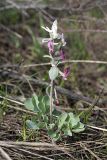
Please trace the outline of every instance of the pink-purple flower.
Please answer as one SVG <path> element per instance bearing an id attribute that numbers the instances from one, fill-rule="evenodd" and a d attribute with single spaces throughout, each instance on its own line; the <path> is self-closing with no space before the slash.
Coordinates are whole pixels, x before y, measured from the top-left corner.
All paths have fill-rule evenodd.
<path id="1" fill-rule="evenodd" d="M 64 62 L 65 58 L 65 54 L 63 50 L 61 48 L 60 51 L 59 50 L 61 60 L 63 60 Z"/>
<path id="2" fill-rule="evenodd" d="M 70 72 L 70 68 L 68 67 L 66 67 L 63 72 L 59 70 L 59 74 L 63 77 L 64 80 L 67 80 L 68 75 L 69 77 Z"/>
<path id="3" fill-rule="evenodd" d="M 48 45 L 49 53 L 51 53 L 51 55 L 54 51 L 54 42 L 51 40 L 48 41 Z"/>
<path id="4" fill-rule="evenodd" d="M 70 68 L 68 67 L 64 69 L 63 76 L 63 78 L 65 81 L 70 73 Z"/>

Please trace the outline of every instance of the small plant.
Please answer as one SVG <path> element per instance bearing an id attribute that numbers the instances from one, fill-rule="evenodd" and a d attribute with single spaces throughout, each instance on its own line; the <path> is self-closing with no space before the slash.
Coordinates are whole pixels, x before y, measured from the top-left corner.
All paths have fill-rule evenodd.
<path id="1" fill-rule="evenodd" d="M 57 31 L 57 20 L 55 20 L 50 30 L 48 27 L 41 27 L 44 29 L 48 32 L 49 32 L 50 37 L 48 38 L 43 39 L 43 43 L 46 43 L 49 51 L 49 53 L 48 55 L 44 55 L 45 58 L 49 58 L 51 63 L 51 67 L 49 71 L 50 85 L 47 87 L 46 92 L 46 96 L 38 96 L 35 94 L 30 98 L 25 101 L 25 107 L 30 110 L 36 113 L 37 115 L 26 121 L 27 126 L 31 129 L 35 130 L 39 130 L 42 129 L 46 130 L 48 134 L 53 140 L 57 140 L 64 136 L 72 136 L 73 131 L 75 133 L 77 133 L 85 130 L 84 125 L 84 124 L 80 122 L 80 120 L 79 116 L 74 115 L 72 112 L 68 113 L 61 111 L 60 112 L 57 108 L 57 104 L 59 103 L 56 90 L 54 86 L 54 81 L 60 76 L 65 80 L 67 80 L 67 78 L 70 73 L 70 68 L 68 67 L 64 68 L 63 73 L 58 67 L 58 66 L 64 59 L 65 61 L 65 56 L 64 47 L 66 44 L 63 33 L 61 34 L 60 35 Z"/>

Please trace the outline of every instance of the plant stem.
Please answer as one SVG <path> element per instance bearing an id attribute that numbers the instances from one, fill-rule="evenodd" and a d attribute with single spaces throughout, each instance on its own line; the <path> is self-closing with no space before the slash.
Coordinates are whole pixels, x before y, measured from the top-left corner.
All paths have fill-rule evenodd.
<path id="1" fill-rule="evenodd" d="M 53 80 L 51 80 L 51 84 L 50 93 L 50 122 L 51 120 L 53 107 L 53 97 L 52 99 L 53 93 Z"/>

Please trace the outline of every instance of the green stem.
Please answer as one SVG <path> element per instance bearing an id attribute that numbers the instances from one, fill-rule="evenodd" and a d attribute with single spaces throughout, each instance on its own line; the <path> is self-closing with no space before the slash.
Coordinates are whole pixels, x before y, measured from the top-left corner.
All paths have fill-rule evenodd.
<path id="1" fill-rule="evenodd" d="M 51 84 L 50 93 L 50 122 L 52 117 L 53 104 L 53 97 L 52 99 L 53 93 L 53 80 L 51 80 Z"/>

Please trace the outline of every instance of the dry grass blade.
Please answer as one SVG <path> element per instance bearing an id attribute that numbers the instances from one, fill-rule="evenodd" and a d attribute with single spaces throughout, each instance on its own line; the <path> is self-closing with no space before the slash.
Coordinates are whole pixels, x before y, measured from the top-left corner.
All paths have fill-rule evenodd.
<path id="1" fill-rule="evenodd" d="M 20 111 L 24 113 L 26 113 L 32 115 L 38 115 L 36 113 L 25 109 L 20 108 L 22 107 L 18 107 L 11 105 L 6 105 L 7 107 L 15 110 Z M 0 104 L 1 104 L 1 103 L 0 102 Z"/>
<path id="2" fill-rule="evenodd" d="M 10 101 L 11 102 L 16 103 L 16 104 L 24 106 L 24 104 L 23 103 L 9 98 L 2 96 L 0 96 L 1 99 Z"/>
<path id="3" fill-rule="evenodd" d="M 19 150 L 33 156 L 38 156 L 39 158 L 43 158 L 47 160 L 54 160 L 51 158 L 49 158 L 45 156 L 35 153 L 32 152 L 24 149 L 17 149 Z"/>
<path id="4" fill-rule="evenodd" d="M 6 141 L 0 141 L 0 146 L 6 147 L 9 148 L 17 148 L 19 150 L 35 156 L 39 156 L 39 157 L 47 159 L 52 160 L 51 158 L 47 158 L 46 156 L 41 156 L 43 155 L 36 154 L 30 151 L 27 150 L 30 149 L 34 149 L 36 151 L 37 149 L 37 151 L 41 150 L 44 151 L 42 150 L 46 151 L 44 150 L 48 151 L 46 150 L 50 151 L 49 150 L 53 151 L 51 150 L 60 151 L 64 153 L 64 154 L 72 158 L 72 160 L 76 160 L 68 151 L 68 149 L 63 146 L 63 147 L 57 145 L 53 143 L 52 144 L 50 143 L 43 143 L 39 142 L 41 143 L 33 142 L 22 142 L 24 141 L 20 142 Z M 24 150 L 23 148 L 24 146 Z M 39 148 L 40 146 L 40 150 Z"/>
<path id="5" fill-rule="evenodd" d="M 60 150 L 66 155 L 67 155 L 73 159 L 71 160 L 76 160 L 73 156 L 64 149 Z M 58 146 L 56 144 L 56 150 L 58 150 Z"/>
<path id="6" fill-rule="evenodd" d="M 43 151 L 47 151 L 51 150 L 50 151 L 54 150 L 56 151 L 60 151 L 64 153 L 64 155 L 66 155 L 72 158 L 72 160 L 76 160 L 68 151 L 68 149 L 60 146 L 58 146 L 55 144 L 48 143 L 44 143 L 28 142 L 21 142 L 5 141 L 0 141 L 0 146 L 6 147 L 9 148 L 17 148 L 17 150 L 19 150 L 23 152 L 27 153 L 31 155 L 40 157 L 41 158 L 52 160 L 52 159 L 45 156 L 43 156 L 39 154 L 33 153 L 33 152 L 28 150 L 28 149 L 32 150 L 34 149 L 36 151 L 41 151 L 39 150 Z M 23 148 L 24 146 L 24 150 Z"/>
<path id="7" fill-rule="evenodd" d="M 107 132 L 107 129 L 94 126 L 88 125 L 87 126 L 87 127 L 98 130 L 102 131 Z"/>
<path id="8" fill-rule="evenodd" d="M 26 142 L 20 141 L 20 142 L 6 141 L 0 141 L 0 146 L 7 146 L 5 145 L 13 147 L 11 146 L 24 146 L 37 147 L 43 147 L 45 149 L 47 147 L 51 148 L 49 149 L 52 150 L 50 149 L 56 150 L 60 150 L 61 151 L 65 149 L 64 147 L 59 146 L 58 145 L 56 149 L 56 145 L 50 143 L 46 143 L 38 142 L 39 143 L 35 142 Z"/>
<path id="9" fill-rule="evenodd" d="M 96 160 L 102 160 L 93 152 L 91 152 L 93 151 L 88 148 L 82 143 L 81 142 L 80 146 L 90 153 L 95 159 L 96 157 Z"/>
<path id="10" fill-rule="evenodd" d="M 8 154 L 1 148 L 3 147 L 0 147 L 0 152 L 3 158 L 5 158 L 7 160 L 12 160 Z"/>

